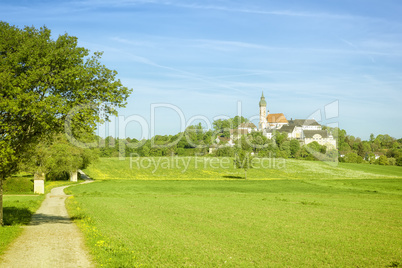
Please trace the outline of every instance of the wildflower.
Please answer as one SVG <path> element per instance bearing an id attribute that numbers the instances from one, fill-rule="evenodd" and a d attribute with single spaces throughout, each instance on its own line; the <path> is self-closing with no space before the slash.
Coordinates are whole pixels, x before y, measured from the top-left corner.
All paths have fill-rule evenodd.
<path id="1" fill-rule="evenodd" d="M 96 246 L 101 247 L 103 247 L 105 243 L 106 242 L 102 240 L 98 240 L 100 241 L 97 241 Z"/>

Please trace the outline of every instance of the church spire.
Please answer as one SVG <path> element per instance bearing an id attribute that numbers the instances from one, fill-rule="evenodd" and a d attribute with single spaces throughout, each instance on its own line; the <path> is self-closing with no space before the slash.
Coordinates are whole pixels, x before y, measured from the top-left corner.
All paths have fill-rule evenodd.
<path id="1" fill-rule="evenodd" d="M 266 108 L 267 102 L 266 104 L 265 98 L 263 94 L 263 91 L 262 94 L 259 104 L 260 108 L 261 106 L 265 106 Z"/>
<path id="2" fill-rule="evenodd" d="M 259 127 L 260 131 L 263 131 L 267 126 L 266 109 L 267 104 L 264 96 L 262 91 L 262 93 L 261 98 L 259 103 L 260 113 L 260 118 Z"/>

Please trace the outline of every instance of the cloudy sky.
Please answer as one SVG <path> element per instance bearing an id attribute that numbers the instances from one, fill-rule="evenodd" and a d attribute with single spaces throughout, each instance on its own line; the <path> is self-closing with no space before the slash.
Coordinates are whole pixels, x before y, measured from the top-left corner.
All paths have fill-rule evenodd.
<path id="1" fill-rule="evenodd" d="M 66 33 L 78 37 L 80 45 L 93 51 L 103 51 L 102 63 L 118 72 L 123 84 L 134 89 L 126 108 L 120 110 L 120 126 L 115 121 L 107 127 L 107 134 L 139 138 L 157 134 L 176 134 L 184 125 L 204 120 L 203 125 L 207 126 L 216 118 L 232 117 L 239 114 L 253 120 L 258 114 L 258 102 L 263 90 L 267 101 L 267 109 L 272 113 L 283 112 L 288 119 L 313 117 L 325 124 L 338 125 L 352 135 L 368 139 L 370 134 L 387 134 L 402 139 L 402 17 L 402 0 L 308 0 L 304 1 L 236 0 L 99 0 L 70 1 L 0 0 L 0 19 L 21 28 L 25 25 L 39 27 L 45 25 L 52 30 L 53 37 Z"/>

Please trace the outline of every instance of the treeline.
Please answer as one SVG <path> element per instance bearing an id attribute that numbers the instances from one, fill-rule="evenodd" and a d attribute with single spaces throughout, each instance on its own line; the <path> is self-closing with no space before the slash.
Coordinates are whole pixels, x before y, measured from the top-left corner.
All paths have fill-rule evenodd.
<path id="1" fill-rule="evenodd" d="M 345 130 L 338 130 L 338 140 L 339 160 L 340 162 L 357 163 L 366 163 L 384 165 L 395 165 L 402 166 L 402 139 L 396 139 L 386 134 L 385 135 L 381 134 L 376 136 L 372 133 L 368 141 L 362 141 L 359 137 L 355 137 L 347 134 Z"/>
<path id="2" fill-rule="evenodd" d="M 128 156 L 132 155 L 145 156 L 171 156 L 173 155 L 184 156 L 205 155 L 209 153 L 209 148 L 217 143 L 218 138 L 220 146 L 225 148 L 230 137 L 230 129 L 235 129 L 242 123 L 248 122 L 247 118 L 236 116 L 234 118 L 226 119 L 218 119 L 213 122 L 214 130 L 204 130 L 201 123 L 187 127 L 185 131 L 174 135 L 156 135 L 148 140 L 140 140 L 130 138 L 124 139 L 114 138 L 110 136 L 105 139 L 99 138 L 100 157 L 105 157 Z"/>
<path id="3" fill-rule="evenodd" d="M 335 161 L 353 163 L 365 163 L 385 165 L 397 165 L 402 166 L 402 139 L 398 140 L 388 135 L 380 135 L 376 137 L 371 133 L 369 141 L 363 141 L 359 138 L 348 134 L 344 129 L 322 127 L 328 130 L 337 140 L 337 148 L 328 148 L 315 142 L 303 146 L 298 140 L 288 138 L 286 133 L 277 132 L 272 139 L 268 139 L 260 132 L 252 132 L 246 135 L 242 135 L 231 140 L 229 129 L 235 129 L 238 125 L 249 121 L 241 116 L 225 120 L 218 120 L 214 122 L 214 130 L 204 130 L 200 124 L 188 127 L 185 132 L 174 135 L 157 135 L 148 140 L 124 139 L 109 137 L 103 139 L 99 137 L 101 146 L 99 147 L 100 157 L 135 156 L 192 156 L 196 155 L 223 156 L 233 156 L 238 148 L 251 152 L 256 156 L 261 157 L 288 158 L 311 160 Z"/>
<path id="4" fill-rule="evenodd" d="M 223 156 L 235 156 L 236 150 L 241 149 L 250 152 L 259 157 L 290 158 L 312 160 L 316 159 L 334 161 L 339 157 L 336 149 L 329 149 L 315 142 L 302 146 L 298 140 L 289 140 L 286 133 L 276 132 L 273 138 L 269 139 L 260 132 L 255 131 L 245 135 L 232 135 L 233 139 L 231 139 L 230 129 L 235 129 L 242 123 L 249 122 L 246 118 L 237 116 L 230 119 L 213 121 L 214 130 L 204 130 L 201 124 L 190 126 L 183 132 L 175 135 L 157 135 L 148 140 L 138 140 L 129 138 L 125 139 L 121 139 L 110 137 L 103 139 L 99 137 L 101 145 L 99 149 L 101 157 L 134 156 L 192 156 L 196 155 Z"/>
<path id="5" fill-rule="evenodd" d="M 121 139 L 110 137 L 101 140 L 102 147 L 99 147 L 100 157 L 137 156 L 147 157 L 150 156 L 192 156 L 196 155 L 200 156 L 204 155 L 219 156 L 233 156 L 238 148 L 251 152 L 260 157 L 295 158 L 300 159 L 315 160 L 314 152 L 328 155 L 332 155 L 331 158 L 338 157 L 337 150 L 327 150 L 326 146 L 321 146 L 316 141 L 305 146 L 301 146 L 299 140 L 289 140 L 286 134 L 277 133 L 272 140 L 267 138 L 260 132 L 253 132 L 247 135 L 242 136 L 235 141 L 233 145 L 229 144 L 229 139 L 218 135 L 211 130 L 204 132 L 200 130 L 195 131 L 180 133 L 174 136 L 170 135 L 162 136 L 158 135 L 148 140 L 139 141 L 135 139 Z"/>

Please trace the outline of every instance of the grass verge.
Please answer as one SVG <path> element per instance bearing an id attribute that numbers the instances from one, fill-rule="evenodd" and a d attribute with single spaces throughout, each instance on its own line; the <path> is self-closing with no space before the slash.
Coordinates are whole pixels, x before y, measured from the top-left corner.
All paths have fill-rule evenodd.
<path id="1" fill-rule="evenodd" d="M 32 216 L 39 207 L 44 199 L 44 195 L 39 195 L 35 196 L 4 196 L 3 202 L 4 222 L 5 224 L 2 228 L 0 225 L 0 256 L 7 247 L 22 231 L 21 225 L 27 225 L 30 221 Z"/>
<path id="2" fill-rule="evenodd" d="M 31 188 L 26 187 L 32 178 L 32 176 L 23 175 L 25 176 L 16 176 L 9 180 L 9 190 L 8 190 L 3 197 L 3 212 L 4 226 L 0 228 L 0 255 L 3 254 L 11 242 L 19 236 L 23 230 L 20 226 L 28 225 L 31 220 L 31 217 L 40 206 L 46 195 L 33 195 L 33 182 Z M 52 188 L 65 185 L 76 184 L 76 182 L 62 181 L 45 181 L 45 193 L 49 193 Z"/>
<path id="3" fill-rule="evenodd" d="M 66 204 L 69 214 L 84 234 L 86 239 L 86 243 L 88 246 L 96 264 L 101 267 L 139 267 L 134 251 L 130 250 L 128 246 L 122 242 L 111 238 L 107 235 L 103 234 L 96 225 L 92 218 L 82 209 L 77 201 L 72 196 L 67 199 Z"/>

